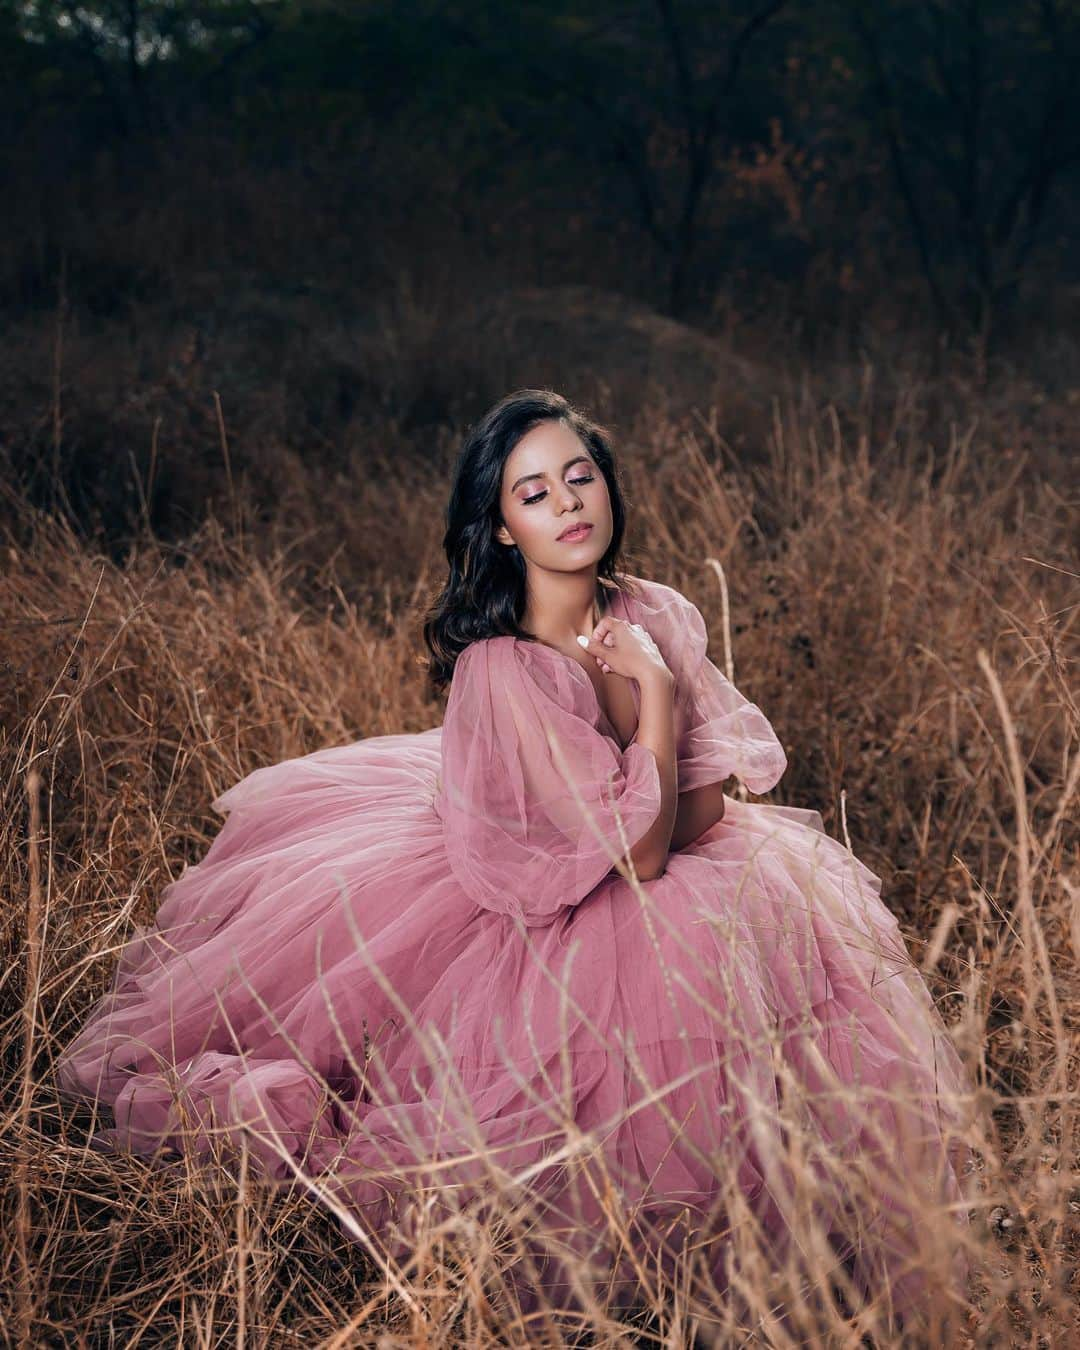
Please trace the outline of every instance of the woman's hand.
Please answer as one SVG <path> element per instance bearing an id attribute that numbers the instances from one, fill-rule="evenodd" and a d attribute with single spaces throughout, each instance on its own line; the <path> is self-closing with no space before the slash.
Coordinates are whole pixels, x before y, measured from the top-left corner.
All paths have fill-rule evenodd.
<path id="1" fill-rule="evenodd" d="M 638 681 L 639 685 L 658 676 L 674 679 L 653 639 L 640 624 L 633 624 L 613 616 L 606 616 L 597 623 L 590 638 L 578 637 L 578 643 L 597 660 L 604 673 L 612 673 Z"/>

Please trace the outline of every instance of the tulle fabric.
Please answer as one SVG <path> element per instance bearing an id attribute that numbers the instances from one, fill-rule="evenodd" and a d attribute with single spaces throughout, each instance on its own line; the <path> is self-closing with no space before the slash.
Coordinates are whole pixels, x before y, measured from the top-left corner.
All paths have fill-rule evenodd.
<path id="1" fill-rule="evenodd" d="M 541 646 L 557 663 L 536 657 L 537 644 L 503 636 L 472 644 L 458 659 L 444 720 L 442 791 L 436 805 L 445 827 L 448 862 L 463 891 L 483 909 L 521 919 L 528 926 L 544 925 L 583 900 L 654 822 L 660 807 L 659 771 L 653 751 L 635 741 L 621 752 L 615 741 L 597 732 L 590 704 L 596 705 L 595 691 L 579 665 L 580 679 L 567 678 L 573 663 L 561 653 Z"/>
<path id="2" fill-rule="evenodd" d="M 544 645 L 501 636 L 473 644 L 459 657 L 442 727 L 337 746 L 255 770 L 213 803 L 227 819 L 202 860 L 165 888 L 154 924 L 135 933 L 122 952 L 113 984 L 56 1065 L 62 1091 L 112 1108 L 114 1145 L 148 1155 L 163 1146 L 205 1157 L 222 1141 L 247 1148 L 266 1177 L 309 1185 L 365 1250 L 407 1259 L 416 1186 L 438 1184 L 439 1203 L 483 1206 L 494 1187 L 529 1187 L 543 1234 L 519 1265 L 520 1303 L 576 1306 L 588 1278 L 634 1283 L 633 1256 L 608 1248 L 610 1197 L 627 1207 L 669 1267 L 690 1230 L 710 1247 L 714 1283 L 723 1291 L 733 1268 L 719 1177 L 736 1176 L 741 1204 L 781 1255 L 804 1240 L 794 1216 L 809 1201 L 864 1290 L 884 1287 L 899 1313 L 917 1308 L 923 1282 L 910 1267 L 925 1201 L 944 1200 L 966 1222 L 960 1178 L 969 1156 L 959 1139 L 965 1071 L 871 871 L 824 831 L 818 812 L 727 797 L 724 818 L 669 859 L 663 875 L 644 884 L 647 906 L 615 867 L 660 809 L 656 756 L 634 739 L 622 748 L 578 662 Z M 767 718 L 708 660 L 702 615 L 674 588 L 632 577 L 637 594 L 616 596 L 612 611 L 648 628 L 674 672 L 679 789 L 736 778 L 760 794 L 780 781 L 787 758 Z M 843 1171 L 866 1166 L 880 1201 L 862 1223 L 877 1239 L 845 1249 L 851 1218 Z M 811 1147 L 796 1172 L 785 1159 L 787 1113 L 796 1112 Z"/>

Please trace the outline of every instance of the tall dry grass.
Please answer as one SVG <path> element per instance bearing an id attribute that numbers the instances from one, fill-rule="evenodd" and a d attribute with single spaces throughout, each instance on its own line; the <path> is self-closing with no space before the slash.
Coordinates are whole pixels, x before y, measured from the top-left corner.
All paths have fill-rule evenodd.
<path id="1" fill-rule="evenodd" d="M 444 483 L 419 451 L 411 469 L 356 486 L 354 528 L 385 540 L 388 520 L 407 521 L 408 548 L 381 552 L 377 587 L 356 557 L 307 549 L 312 518 L 286 508 L 261 522 L 234 482 L 233 501 L 180 542 L 159 542 L 147 518 L 116 557 L 8 492 L 0 565 L 2 830 L 5 1262 L 3 1325 L 7 1344 L 480 1345 L 540 1339 L 492 1311 L 510 1244 L 512 1189 L 500 1221 L 418 1211 L 414 1257 L 403 1270 L 359 1254 L 305 1187 L 271 1194 L 240 1156 L 199 1171 L 93 1152 L 94 1113 L 57 1100 L 49 1064 L 102 992 L 131 924 L 150 921 L 162 886 L 205 851 L 218 826 L 208 802 L 253 767 L 361 736 L 423 729 L 441 720 L 417 669 L 419 615 L 438 578 Z M 1078 1335 L 1076 1085 L 1080 939 L 1077 790 L 1080 768 L 1076 671 L 1076 489 L 1021 446 L 1012 454 L 956 423 L 936 451 L 924 429 L 928 401 L 911 388 L 884 413 L 865 396 L 872 366 L 852 399 L 823 405 L 805 385 L 783 393 L 754 456 L 738 456 L 716 416 L 671 426 L 658 412 L 632 427 L 622 446 L 633 504 L 630 569 L 677 585 L 702 608 L 716 658 L 769 716 L 789 752 L 789 770 L 771 799 L 820 809 L 828 827 L 885 879 L 885 892 L 978 1087 L 967 1134 L 979 1166 L 968 1180 L 972 1227 L 959 1239 L 948 1214 L 926 1213 L 925 1254 L 967 1243 L 974 1273 L 966 1310 L 939 1286 L 913 1343 L 1062 1345 Z M 730 1299 L 717 1305 L 690 1260 L 675 1285 L 656 1279 L 643 1252 L 637 1319 L 593 1307 L 583 1333 L 587 1344 L 821 1344 L 898 1343 L 877 1307 L 843 1307 L 822 1266 L 817 1294 L 798 1285 L 804 1270 L 774 1270 L 747 1220 L 732 1233 L 741 1275 Z M 295 505 L 309 491 L 302 462 L 280 465 L 279 502 Z M 572 1343 L 573 1328 L 544 1324 L 546 1339 Z"/>

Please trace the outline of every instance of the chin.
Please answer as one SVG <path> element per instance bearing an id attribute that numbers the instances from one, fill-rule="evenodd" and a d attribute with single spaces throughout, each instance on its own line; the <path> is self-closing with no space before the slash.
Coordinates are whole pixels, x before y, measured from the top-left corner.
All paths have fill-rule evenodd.
<path id="1" fill-rule="evenodd" d="M 552 570 L 567 572 L 576 572 L 595 567 L 607 548 L 606 544 L 601 547 L 579 549 L 572 557 L 568 556 L 556 557 L 552 563 Z"/>

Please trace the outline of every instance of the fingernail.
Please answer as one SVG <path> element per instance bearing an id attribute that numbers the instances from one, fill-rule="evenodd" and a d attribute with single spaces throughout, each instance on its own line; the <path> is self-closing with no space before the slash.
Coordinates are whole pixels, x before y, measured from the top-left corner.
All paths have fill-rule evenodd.
<path id="1" fill-rule="evenodd" d="M 589 639 L 586 636 L 578 634 L 576 637 L 577 642 L 583 647 L 587 647 Z"/>

